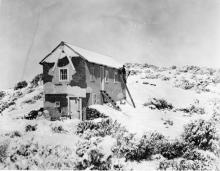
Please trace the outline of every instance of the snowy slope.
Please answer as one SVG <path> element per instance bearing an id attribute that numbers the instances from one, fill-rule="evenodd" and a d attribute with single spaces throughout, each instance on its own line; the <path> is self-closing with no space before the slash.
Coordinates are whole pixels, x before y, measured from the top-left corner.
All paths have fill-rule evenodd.
<path id="1" fill-rule="evenodd" d="M 212 115 L 214 111 L 215 107 L 215 103 L 220 101 L 220 94 L 218 94 L 218 90 L 214 91 L 214 89 L 208 92 L 206 91 L 198 93 L 197 89 L 186 90 L 179 87 L 174 86 L 173 80 L 177 71 L 170 70 L 168 69 L 165 71 L 154 70 L 153 72 L 151 68 L 142 69 L 144 67 L 137 66 L 130 68 L 131 71 L 135 70 L 139 73 L 128 78 L 128 87 L 136 104 L 136 108 L 133 108 L 130 100 L 127 94 L 127 103 L 124 105 L 120 105 L 122 112 L 117 111 L 107 106 L 95 105 L 92 107 L 98 110 L 119 121 L 124 125 L 132 132 L 142 135 L 143 132 L 156 130 L 167 136 L 171 138 L 176 138 L 182 133 L 184 125 L 189 122 L 198 118 L 209 119 Z M 153 110 L 143 105 L 144 103 L 148 101 L 153 98 L 164 99 L 170 103 L 174 106 L 173 110 Z M 205 114 L 194 113 L 190 115 L 185 113 L 182 111 L 176 111 L 175 109 L 182 108 L 188 108 L 193 104 L 199 107 L 204 108 Z M 151 72 L 155 75 L 161 75 L 157 78 L 148 78 Z M 190 73 L 180 74 L 184 75 L 189 80 L 191 80 Z M 160 79 L 164 77 L 171 77 L 170 81 L 165 81 L 162 79 Z M 173 125 L 165 124 L 167 120 L 173 121 Z M 220 85 L 219 83 L 218 83 L 211 87 L 216 87 Z"/>
<path id="2" fill-rule="evenodd" d="M 134 109 L 128 95 L 125 104 L 118 104 L 122 110 L 117 111 L 107 105 L 96 105 L 90 106 L 122 124 L 130 132 L 135 133 L 140 137 L 144 132 L 155 131 L 160 133 L 166 136 L 172 140 L 179 137 L 183 132 L 184 126 L 191 121 L 201 118 L 208 120 L 215 114 L 219 117 L 220 109 L 220 86 L 219 71 L 207 68 L 189 67 L 190 66 L 175 68 L 160 68 L 150 65 L 132 64 L 128 64 L 127 67 L 132 73 L 128 78 L 128 87 L 136 105 Z M 11 89 L 4 91 L 5 95 L 0 102 L 1 111 L 0 118 L 0 146 L 2 142 L 9 142 L 11 149 L 27 144 L 37 144 L 46 148 L 50 145 L 50 149 L 55 149 L 58 147 L 70 148 L 75 152 L 80 142 L 86 139 L 76 134 L 77 126 L 80 120 L 49 121 L 42 117 L 32 120 L 27 120 L 22 117 L 33 110 L 37 110 L 43 107 L 43 86 L 33 87 L 29 86 L 15 91 Z M 152 161 L 132 162 L 127 162 L 125 169 L 146 170 L 155 170 L 158 164 L 157 159 Z M 111 146 L 116 140 L 108 136 L 101 139 L 100 145 L 106 154 L 111 153 Z M 172 108 L 159 109 L 154 104 L 158 99 L 162 99 L 172 106 Z M 27 125 L 36 126 L 36 131 L 26 131 Z M 9 163 L 7 169 L 16 169 L 16 163 Z M 15 130 L 22 134 L 16 138 L 13 137 Z M 220 123 L 216 125 L 220 134 Z M 74 152 L 72 157 L 76 160 Z M 64 149 L 62 155 L 66 154 Z M 5 167 L 0 165 L 0 169 Z M 61 130 L 57 129 L 62 126 Z M 22 163 L 18 165 L 24 166 Z M 49 168 L 55 168 L 47 166 Z"/>

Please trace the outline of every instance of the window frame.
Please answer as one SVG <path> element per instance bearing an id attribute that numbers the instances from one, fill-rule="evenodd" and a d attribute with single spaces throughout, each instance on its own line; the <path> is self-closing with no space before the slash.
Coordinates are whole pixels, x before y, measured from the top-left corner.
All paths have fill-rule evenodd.
<path id="1" fill-rule="evenodd" d="M 59 81 L 62 82 L 69 81 L 69 68 L 59 68 Z M 67 79 L 64 79 L 66 80 L 61 79 L 61 70 L 67 70 Z"/>
<path id="2" fill-rule="evenodd" d="M 109 71 L 107 70 L 105 70 L 105 82 L 108 83 L 109 81 Z"/>
<path id="3" fill-rule="evenodd" d="M 91 69 L 90 77 L 90 81 L 93 82 L 95 81 L 95 67 L 91 67 L 90 71 Z"/>
<path id="4" fill-rule="evenodd" d="M 119 83 L 119 75 L 117 71 L 115 71 L 114 74 L 114 83 Z M 118 79 L 117 81 L 116 77 L 117 75 Z"/>

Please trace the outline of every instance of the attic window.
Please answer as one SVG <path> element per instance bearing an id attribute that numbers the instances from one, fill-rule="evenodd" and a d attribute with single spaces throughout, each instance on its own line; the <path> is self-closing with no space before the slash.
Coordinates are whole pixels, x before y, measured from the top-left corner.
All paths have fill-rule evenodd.
<path id="1" fill-rule="evenodd" d="M 94 81 L 95 79 L 95 70 L 93 66 L 91 69 L 90 77 L 90 81 Z"/>
<path id="2" fill-rule="evenodd" d="M 64 69 L 59 69 L 59 80 L 62 81 L 67 81 L 68 79 L 68 69 L 66 68 Z"/>

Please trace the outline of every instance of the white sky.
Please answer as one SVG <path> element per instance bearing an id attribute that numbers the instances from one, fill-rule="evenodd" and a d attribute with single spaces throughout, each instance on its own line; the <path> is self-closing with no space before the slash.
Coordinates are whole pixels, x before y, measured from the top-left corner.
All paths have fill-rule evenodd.
<path id="1" fill-rule="evenodd" d="M 0 0 L 0 71 L 1 75 L 0 80 L 0 88 L 5 88 L 12 87 L 18 80 L 31 78 L 42 71 L 39 61 L 57 45 L 62 40 L 78 46 L 104 54 L 112 56 L 122 62 L 137 62 L 141 63 L 146 62 L 152 64 L 163 66 L 178 65 L 196 65 L 218 67 L 220 66 L 220 22 L 220 0 L 116 0 L 44 0 Z"/>

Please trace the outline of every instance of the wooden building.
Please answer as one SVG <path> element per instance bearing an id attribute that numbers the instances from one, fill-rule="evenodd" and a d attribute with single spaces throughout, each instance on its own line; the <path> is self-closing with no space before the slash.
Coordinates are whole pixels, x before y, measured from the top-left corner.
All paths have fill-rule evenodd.
<path id="1" fill-rule="evenodd" d="M 125 91 L 126 87 L 126 83 L 124 83 L 121 70 L 122 65 L 117 62 L 109 57 L 92 52 L 69 44 L 65 42 L 61 42 L 56 48 L 43 59 L 40 63 L 43 67 L 43 72 L 44 92 L 45 96 L 44 101 L 44 109 L 49 111 L 50 118 L 54 120 L 63 117 L 67 116 L 71 118 L 77 118 L 82 120 L 86 119 L 85 110 L 89 105 L 98 104 L 102 104 L 106 102 L 111 103 L 117 109 L 119 109 L 115 102 L 119 100 L 124 99 L 126 95 Z"/>

